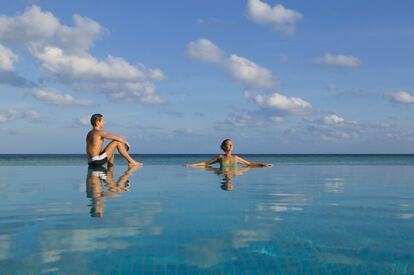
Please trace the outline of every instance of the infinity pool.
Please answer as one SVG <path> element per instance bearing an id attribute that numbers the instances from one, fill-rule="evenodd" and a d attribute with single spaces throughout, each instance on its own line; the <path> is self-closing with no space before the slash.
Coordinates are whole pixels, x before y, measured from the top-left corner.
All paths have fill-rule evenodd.
<path id="1" fill-rule="evenodd" d="M 249 160 L 275 163 L 274 168 L 227 171 L 186 168 L 181 164 L 201 160 L 206 156 L 171 157 L 167 156 L 149 156 L 139 159 L 147 164 L 141 169 L 129 172 L 124 162 L 118 163 L 112 173 L 88 170 L 83 157 L 74 156 L 6 156 L 0 157 L 0 274 L 109 274 L 113 273 L 192 274 L 281 274 L 322 273 L 335 274 L 361 273 L 414 274 L 414 156 L 334 156 L 248 156 Z"/>

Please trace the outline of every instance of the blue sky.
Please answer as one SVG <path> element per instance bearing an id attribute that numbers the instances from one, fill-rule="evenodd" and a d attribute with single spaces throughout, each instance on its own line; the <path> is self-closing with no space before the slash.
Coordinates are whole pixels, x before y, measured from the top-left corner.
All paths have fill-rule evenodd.
<path id="1" fill-rule="evenodd" d="M 412 124 L 414 97 L 414 20 L 412 16 L 413 1 L 272 1 L 253 0 L 239 1 L 189 1 L 28 1 L 0 1 L 0 113 L 1 153 L 84 153 L 85 134 L 89 129 L 88 118 L 95 112 L 103 113 L 107 121 L 106 131 L 125 136 L 132 144 L 134 153 L 217 153 L 222 139 L 233 138 L 236 152 L 245 153 L 414 153 L 414 129 Z"/>

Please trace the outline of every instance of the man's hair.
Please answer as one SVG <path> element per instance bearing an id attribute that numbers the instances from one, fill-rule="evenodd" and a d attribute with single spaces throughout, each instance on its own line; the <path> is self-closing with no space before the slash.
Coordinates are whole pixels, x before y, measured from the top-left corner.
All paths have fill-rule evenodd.
<path id="1" fill-rule="evenodd" d="M 225 146 L 228 141 L 231 141 L 231 139 L 227 139 L 223 140 L 220 146 L 220 147 L 224 152 L 225 150 Z"/>
<path id="2" fill-rule="evenodd" d="M 98 121 L 100 121 L 103 117 L 103 115 L 101 114 L 97 113 L 92 115 L 90 120 L 91 124 L 91 125 L 95 127 Z"/>

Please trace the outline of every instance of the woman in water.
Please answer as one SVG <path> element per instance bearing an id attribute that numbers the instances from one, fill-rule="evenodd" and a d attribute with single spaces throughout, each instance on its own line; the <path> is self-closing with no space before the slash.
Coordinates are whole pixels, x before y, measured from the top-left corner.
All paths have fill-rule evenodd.
<path id="1" fill-rule="evenodd" d="M 221 144 L 220 148 L 224 151 L 224 155 L 220 155 L 212 159 L 205 162 L 201 162 L 192 164 L 187 164 L 186 167 L 206 167 L 212 164 L 216 163 L 220 163 L 220 169 L 237 168 L 237 164 L 239 163 L 246 166 L 253 167 L 272 167 L 272 164 L 268 163 L 264 163 L 250 162 L 238 156 L 232 154 L 233 149 L 233 145 L 231 139 L 225 139 Z"/>

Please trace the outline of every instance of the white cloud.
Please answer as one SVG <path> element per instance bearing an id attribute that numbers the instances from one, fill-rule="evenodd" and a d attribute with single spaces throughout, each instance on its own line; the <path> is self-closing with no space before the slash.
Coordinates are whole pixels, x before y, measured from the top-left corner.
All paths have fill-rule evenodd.
<path id="1" fill-rule="evenodd" d="M 264 88 L 269 88 L 274 86 L 275 80 L 271 73 L 268 69 L 260 67 L 259 65 L 248 59 L 234 54 L 228 55 L 208 39 L 200 39 L 194 42 L 190 42 L 187 46 L 187 54 L 190 58 L 201 61 L 213 63 L 217 64 L 225 69 L 232 77 L 234 79 L 249 87 Z"/>
<path id="2" fill-rule="evenodd" d="M 311 104 L 303 99 L 296 97 L 288 97 L 284 95 L 277 93 L 271 94 L 255 95 L 254 100 L 261 108 L 270 109 L 279 111 L 283 113 L 289 113 L 293 114 L 297 113 L 303 113 L 311 108 Z"/>
<path id="3" fill-rule="evenodd" d="M 319 64 L 331 65 L 347 67 L 356 67 L 360 66 L 361 62 L 358 58 L 353 56 L 339 55 L 332 55 L 328 53 L 323 56 L 315 58 L 313 61 L 314 63 Z"/>
<path id="4" fill-rule="evenodd" d="M 296 11 L 289 9 L 285 8 L 283 5 L 279 4 L 272 7 L 268 4 L 259 0 L 248 0 L 247 7 L 248 18 L 255 23 L 272 25 L 276 31 L 285 33 L 290 34 L 294 33 L 296 22 L 303 18 L 302 14 Z"/>
<path id="5" fill-rule="evenodd" d="M 88 18 L 77 15 L 73 15 L 73 19 L 75 26 L 71 27 L 60 24 L 59 19 L 54 16 L 51 12 L 43 11 L 37 6 L 31 6 L 23 13 L 14 17 L 0 16 L 0 39 L 3 43 L 14 46 L 38 47 L 42 47 L 48 44 L 52 44 L 62 48 L 68 51 L 82 52 L 87 50 L 93 45 L 93 41 L 105 33 L 105 29 L 98 23 Z"/>
<path id="6" fill-rule="evenodd" d="M 13 67 L 14 64 L 18 59 L 17 55 L 16 55 L 9 49 L 0 44 L 0 70 L 11 71 L 13 71 L 14 68 Z"/>
<path id="7" fill-rule="evenodd" d="M 138 98 L 141 102 L 154 104 L 163 103 L 164 101 L 157 95 L 155 86 L 151 83 L 147 82 L 107 82 L 100 85 L 99 88 L 100 89 L 109 95 L 112 99 L 132 101 Z"/>
<path id="8" fill-rule="evenodd" d="M 396 92 L 393 92 L 385 95 L 388 96 L 390 101 L 396 103 L 409 104 L 414 103 L 414 96 L 404 91 L 400 91 Z"/>
<path id="9" fill-rule="evenodd" d="M 151 82 L 165 79 L 163 72 L 158 68 L 149 68 L 141 64 L 134 65 L 122 58 L 109 55 L 103 59 L 98 59 L 88 52 L 97 39 L 107 32 L 99 23 L 91 19 L 77 15 L 73 15 L 74 26 L 67 26 L 60 23 L 58 19 L 52 13 L 42 10 L 37 6 L 32 6 L 20 14 L 14 17 L 0 16 L 0 43 L 9 46 L 21 46 L 26 48 L 47 72 L 66 85 L 87 90 L 102 91 L 112 98 L 132 100 L 138 100 L 145 103 L 158 103 L 162 102 L 161 98 L 157 95 L 155 85 Z M 67 102 L 71 101 L 68 97 L 64 100 L 60 99 L 56 102 Z M 104 88 L 110 86 L 117 86 L 116 90 Z M 0 48 L 0 69 L 2 63 L 1 52 Z M 75 99 L 71 104 L 79 104 Z M 135 88 L 127 88 L 135 84 Z"/>
<path id="10" fill-rule="evenodd" d="M 332 115 L 328 115 L 323 118 L 323 123 L 327 125 L 334 125 L 341 124 L 345 122 L 345 119 L 334 114 L 330 114 Z"/>
<path id="11" fill-rule="evenodd" d="M 274 79 L 270 71 L 243 57 L 238 56 L 232 53 L 228 59 L 227 63 L 225 64 L 233 78 L 242 82 L 249 86 L 257 87 L 262 88 L 268 88 L 274 86 Z"/>
<path id="12" fill-rule="evenodd" d="M 186 52 L 188 56 L 192 59 L 202 61 L 216 63 L 221 63 L 223 59 L 224 57 L 225 59 L 225 54 L 222 50 L 209 40 L 207 39 L 202 38 L 194 42 L 190 42 L 187 46 Z"/>
<path id="13" fill-rule="evenodd" d="M 81 56 L 75 55 L 65 54 L 62 49 L 49 46 L 47 46 L 40 51 L 35 51 L 34 55 L 41 63 L 44 68 L 53 73 L 64 78 L 81 81 L 81 80 L 90 81 L 140 81 L 149 78 L 160 78 L 159 74 L 163 73 L 159 71 L 147 71 L 143 65 L 139 68 L 130 64 L 123 59 L 118 57 L 114 57 L 110 55 L 104 60 L 98 60 L 89 54 L 85 54 Z"/>
<path id="14" fill-rule="evenodd" d="M 82 100 L 76 99 L 72 96 L 68 94 L 61 94 L 54 92 L 38 89 L 33 93 L 34 97 L 39 100 L 42 101 L 55 105 L 71 105 L 86 106 L 91 105 L 94 103 L 92 101 L 88 100 Z"/>

